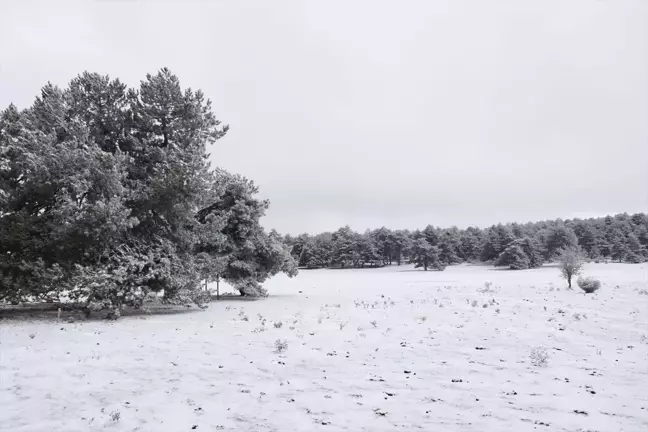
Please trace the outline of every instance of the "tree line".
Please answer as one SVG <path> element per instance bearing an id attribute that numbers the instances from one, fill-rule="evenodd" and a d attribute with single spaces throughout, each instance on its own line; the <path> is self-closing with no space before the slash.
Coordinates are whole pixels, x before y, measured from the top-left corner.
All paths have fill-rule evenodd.
<path id="1" fill-rule="evenodd" d="M 264 295 L 261 283 L 278 272 L 296 275 L 296 265 L 280 234 L 264 230 L 259 223 L 269 203 L 256 197 L 257 187 L 246 178 L 209 165 L 207 149 L 229 131 L 212 113 L 211 104 L 200 91 L 182 88 L 179 79 L 166 68 L 153 75 L 147 75 L 137 88 L 129 88 L 117 79 L 86 72 L 73 79 L 64 90 L 48 82 L 30 107 L 21 111 L 13 104 L 0 112 L 0 302 L 66 298 L 83 304 L 89 310 L 109 309 L 117 313 L 123 305 L 140 306 L 146 297 L 158 293 L 167 302 L 199 301 L 203 282 L 223 278 L 245 295 Z"/>
<path id="2" fill-rule="evenodd" d="M 417 268 L 443 270 L 446 266 L 463 262 L 481 262 L 514 269 L 527 269 L 541 266 L 543 263 L 555 259 L 564 249 L 576 249 L 589 259 L 633 263 L 648 261 L 648 217 L 644 212 L 631 215 L 624 213 L 597 218 L 545 221 L 521 224 L 517 223 L 499 224 L 483 229 L 471 227 L 462 230 L 455 227 L 443 229 L 429 225 L 421 230 L 391 230 L 384 227 L 359 233 L 346 226 L 335 231 L 313 235 L 285 236 L 285 242 L 291 246 L 291 253 L 300 267 L 311 268 L 339 267 L 344 268 L 376 267 L 407 262 L 414 263 Z"/>

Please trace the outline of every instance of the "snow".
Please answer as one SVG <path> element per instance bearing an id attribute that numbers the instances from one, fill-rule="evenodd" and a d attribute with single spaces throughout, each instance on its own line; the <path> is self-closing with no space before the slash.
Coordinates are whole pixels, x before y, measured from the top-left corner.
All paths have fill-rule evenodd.
<path id="1" fill-rule="evenodd" d="M 567 291 L 556 267 L 522 271 L 504 271 L 482 266 L 455 266 L 443 272 L 423 272 L 407 266 L 378 269 L 302 271 L 296 279 L 277 277 L 265 284 L 272 296 L 260 301 L 228 300 L 213 303 L 207 311 L 126 317 L 114 322 L 92 321 L 74 323 L 12 319 L 0 320 L 0 430 L 17 432 L 38 431 L 395 431 L 646 431 L 648 426 L 648 299 L 640 290 L 648 288 L 646 264 L 588 264 L 584 274 L 600 278 L 604 285 L 598 293 L 586 295 L 577 288 Z M 534 366 L 529 355 L 537 347 L 545 347 L 549 356 L 546 366 Z M 275 353 L 275 340 L 286 339 L 289 348 L 281 353 Z M 484 292 L 485 281 L 492 281 L 491 292 Z M 267 320 L 263 332 L 259 313 Z M 272 325 L 281 320 L 281 329 Z"/>

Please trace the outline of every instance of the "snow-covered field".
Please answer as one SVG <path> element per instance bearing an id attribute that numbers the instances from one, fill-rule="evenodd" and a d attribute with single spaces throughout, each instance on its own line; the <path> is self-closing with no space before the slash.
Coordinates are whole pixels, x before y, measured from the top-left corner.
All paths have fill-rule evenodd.
<path id="1" fill-rule="evenodd" d="M 648 431 L 648 296 L 647 265 L 589 264 L 584 273 L 599 277 L 604 285 L 598 293 L 588 296 L 578 289 L 567 291 L 556 267 L 514 272 L 476 266 L 449 267 L 445 272 L 422 272 L 407 266 L 380 269 L 303 271 L 295 280 L 277 276 L 266 285 L 273 296 L 259 301 L 230 300 L 212 303 L 208 310 L 188 313 L 126 317 L 117 321 L 61 322 L 6 319 L 0 322 L 0 429 L 4 431 L 233 431 L 528 431 Z M 274 351 L 277 339 L 287 342 L 285 352 Z M 486 280 L 492 282 L 490 292 L 483 292 Z M 546 364 L 542 365 L 542 347 L 546 348 Z"/>

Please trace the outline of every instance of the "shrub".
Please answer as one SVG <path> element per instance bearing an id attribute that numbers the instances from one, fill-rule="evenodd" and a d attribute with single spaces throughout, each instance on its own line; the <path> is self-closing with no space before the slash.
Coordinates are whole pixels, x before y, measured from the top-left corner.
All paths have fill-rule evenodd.
<path id="1" fill-rule="evenodd" d="M 275 328 L 282 328 L 283 324 L 282 320 L 277 322 L 273 322 L 275 323 L 273 324 Z"/>
<path id="2" fill-rule="evenodd" d="M 600 281 L 594 278 L 590 277 L 579 277 L 577 281 L 578 286 L 587 293 L 592 293 L 598 290 L 601 285 Z"/>
<path id="3" fill-rule="evenodd" d="M 493 293 L 497 291 L 493 288 L 493 286 L 492 282 L 488 281 L 487 280 L 484 284 L 484 287 L 480 289 L 477 289 L 478 292 L 483 293 Z"/>
<path id="4" fill-rule="evenodd" d="M 287 350 L 288 346 L 287 340 L 283 339 L 277 339 L 275 342 L 274 347 L 275 345 L 275 351 L 278 353 L 285 352 L 283 351 Z"/>
<path id="5" fill-rule="evenodd" d="M 531 350 L 530 356 L 531 362 L 534 366 L 543 367 L 547 366 L 548 362 L 549 355 L 546 348 L 542 347 L 536 347 Z"/>

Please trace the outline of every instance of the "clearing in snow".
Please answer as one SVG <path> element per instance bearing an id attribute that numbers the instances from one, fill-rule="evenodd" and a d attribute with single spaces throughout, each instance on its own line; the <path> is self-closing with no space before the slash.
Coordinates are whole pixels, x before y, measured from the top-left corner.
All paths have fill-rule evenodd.
<path id="1" fill-rule="evenodd" d="M 587 264 L 583 273 L 600 278 L 603 287 L 595 294 L 585 294 L 577 287 L 568 291 L 555 266 L 523 271 L 496 270 L 485 266 L 452 266 L 441 272 L 424 272 L 405 265 L 379 269 L 302 271 L 296 279 L 279 276 L 265 284 L 272 296 L 255 302 L 235 299 L 213 302 L 207 310 L 186 313 L 131 316 L 115 321 L 60 322 L 9 317 L 0 323 L 0 429 L 15 432 L 42 431 L 300 431 L 575 431 L 648 431 L 648 289 L 646 264 Z"/>

